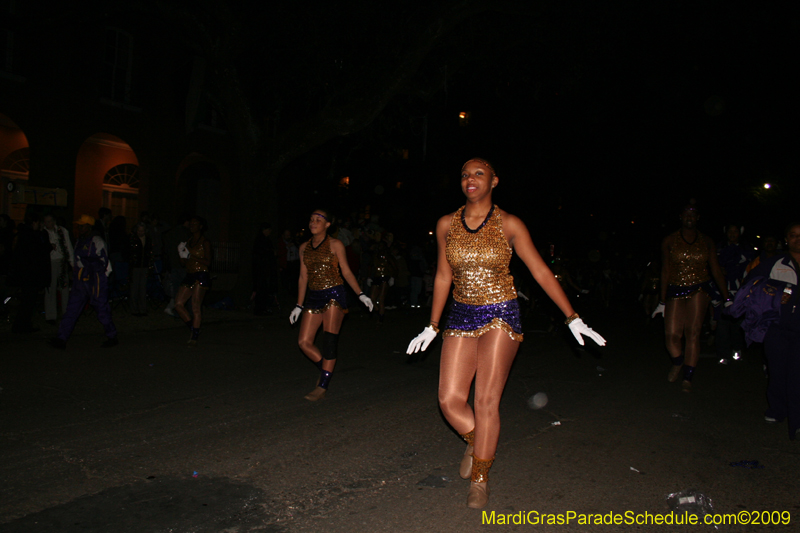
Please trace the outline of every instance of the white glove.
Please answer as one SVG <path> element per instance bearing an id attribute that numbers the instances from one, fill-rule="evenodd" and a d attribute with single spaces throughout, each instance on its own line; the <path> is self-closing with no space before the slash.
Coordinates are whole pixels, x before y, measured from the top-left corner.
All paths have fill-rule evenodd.
<path id="1" fill-rule="evenodd" d="M 605 346 L 606 342 L 604 338 L 594 331 L 583 322 L 581 318 L 577 318 L 568 324 L 569 328 L 580 345 L 583 346 L 584 342 L 582 336 L 586 336 L 596 342 L 600 346 Z"/>
<path id="2" fill-rule="evenodd" d="M 178 246 L 178 250 L 179 256 L 184 259 L 185 259 L 189 257 L 190 253 L 186 245 L 186 242 L 181 242 Z"/>
<path id="3" fill-rule="evenodd" d="M 437 334 L 430 326 L 426 326 L 420 334 L 411 341 L 407 349 L 407 354 L 411 354 L 426 350 L 432 340 L 436 338 Z"/>
<path id="4" fill-rule="evenodd" d="M 391 288 L 394 284 L 394 278 L 392 277 L 390 277 L 388 281 L 389 288 L 390 286 Z"/>
<path id="5" fill-rule="evenodd" d="M 651 318 L 655 318 L 658 314 L 661 314 L 663 318 L 665 311 L 665 304 L 661 303 L 659 303 L 653 312 L 651 316 Z"/>
<path id="6" fill-rule="evenodd" d="M 303 310 L 303 308 L 299 306 L 296 305 L 294 309 L 291 311 L 289 319 L 291 324 L 293 325 L 298 319 Z"/>
<path id="7" fill-rule="evenodd" d="M 727 308 L 733 305 L 733 301 L 732 300 L 728 300 L 724 302 L 724 308 Z"/>
<path id="8" fill-rule="evenodd" d="M 363 293 L 358 296 L 358 297 L 361 302 L 367 307 L 370 312 L 372 312 L 373 308 L 373 303 L 371 299 L 364 294 Z"/>

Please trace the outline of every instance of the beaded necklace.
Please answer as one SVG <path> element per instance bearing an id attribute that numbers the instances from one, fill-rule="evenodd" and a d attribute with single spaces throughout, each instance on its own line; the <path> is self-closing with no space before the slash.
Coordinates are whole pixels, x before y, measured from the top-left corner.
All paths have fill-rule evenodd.
<path id="1" fill-rule="evenodd" d="M 327 240 L 328 236 L 326 232 L 325 236 L 321 242 L 316 246 L 313 245 L 313 235 L 309 242 L 309 244 L 312 249 L 312 250 L 316 250 Z"/>
<path id="2" fill-rule="evenodd" d="M 466 231 L 473 234 L 478 232 L 486 225 L 493 213 L 496 205 L 492 205 L 492 207 L 479 227 L 474 230 L 469 228 L 466 222 L 465 217 L 465 213 L 466 209 L 462 210 L 461 215 L 461 221 L 463 226 Z"/>

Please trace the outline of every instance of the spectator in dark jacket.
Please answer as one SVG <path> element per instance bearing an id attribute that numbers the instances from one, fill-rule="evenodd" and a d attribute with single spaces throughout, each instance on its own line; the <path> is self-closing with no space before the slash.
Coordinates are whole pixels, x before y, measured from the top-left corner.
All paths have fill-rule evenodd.
<path id="1" fill-rule="evenodd" d="M 32 317 L 36 303 L 39 299 L 39 293 L 50 284 L 50 253 L 52 249 L 47 233 L 42 230 L 42 218 L 36 213 L 30 213 L 26 219 L 27 223 L 19 226 L 12 257 L 12 284 L 21 288 L 20 303 L 16 319 L 12 327 L 14 333 L 29 333 L 39 331 L 32 325 Z"/>
<path id="2" fill-rule="evenodd" d="M 145 223 L 141 222 L 135 226 L 130 238 L 129 252 L 131 277 L 130 294 L 131 312 L 133 316 L 145 316 L 147 312 L 146 290 L 149 268 L 152 260 L 153 252 L 152 242 L 148 233 L 148 229 Z"/>

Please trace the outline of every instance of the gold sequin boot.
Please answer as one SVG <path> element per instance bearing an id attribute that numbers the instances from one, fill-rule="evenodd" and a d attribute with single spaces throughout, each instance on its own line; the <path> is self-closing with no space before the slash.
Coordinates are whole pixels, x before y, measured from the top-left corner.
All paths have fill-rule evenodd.
<path id="1" fill-rule="evenodd" d="M 461 436 L 467 444 L 467 446 L 460 465 L 459 474 L 462 479 L 469 479 L 472 472 L 472 465 L 473 459 L 472 455 L 474 450 L 474 430 L 462 435 Z"/>
<path id="2" fill-rule="evenodd" d="M 471 477 L 471 483 L 467 501 L 467 507 L 475 509 L 480 509 L 486 506 L 489 497 L 488 478 L 488 472 L 493 463 L 494 458 L 487 460 L 483 460 L 473 456 L 472 472 Z"/>

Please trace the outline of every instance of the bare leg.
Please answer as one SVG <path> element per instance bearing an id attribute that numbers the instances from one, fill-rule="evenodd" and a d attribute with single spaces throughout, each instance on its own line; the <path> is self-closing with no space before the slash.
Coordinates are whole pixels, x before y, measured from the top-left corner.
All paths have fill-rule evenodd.
<path id="1" fill-rule="evenodd" d="M 381 317 L 384 315 L 385 307 L 385 300 L 388 284 L 387 282 L 383 282 L 380 286 L 379 293 L 379 310 L 378 312 Z"/>
<path id="2" fill-rule="evenodd" d="M 468 402 L 471 385 L 477 369 L 479 339 L 467 337 L 444 337 L 440 362 L 440 373 L 438 397 L 440 407 L 446 419 L 459 434 L 466 434 L 475 428 L 475 415 Z"/>
<path id="3" fill-rule="evenodd" d="M 202 319 L 201 315 L 202 311 L 202 302 L 207 289 L 207 288 L 201 286 L 200 283 L 196 283 L 194 289 L 192 289 L 192 308 L 194 316 L 193 321 L 193 328 L 200 328 Z"/>
<path id="4" fill-rule="evenodd" d="M 682 354 L 682 337 L 685 329 L 687 300 L 677 299 L 667 301 L 664 314 L 666 347 L 673 362 L 679 359 Z"/>
<path id="5" fill-rule="evenodd" d="M 684 323 L 685 347 L 685 365 L 692 367 L 696 367 L 699 358 L 700 348 L 700 337 L 705 316 L 709 301 L 709 297 L 704 291 L 700 291 L 686 301 L 686 317 Z"/>
<path id="6" fill-rule="evenodd" d="M 500 429 L 499 405 L 509 372 L 520 344 L 512 339 L 502 330 L 494 329 L 479 338 L 476 379 L 475 380 L 475 431 L 474 456 L 483 459 L 492 459 L 495 455 Z"/>
<path id="7" fill-rule="evenodd" d="M 187 324 L 190 320 L 190 317 L 185 307 L 185 303 L 192 297 L 192 289 L 183 285 L 181 285 L 175 298 L 175 310 L 183 322 Z"/>
<path id="8" fill-rule="evenodd" d="M 302 315 L 298 344 L 301 350 L 313 363 L 318 364 L 322 359 L 322 354 L 316 346 L 314 341 L 318 330 L 323 321 L 323 314 L 303 312 Z"/>

